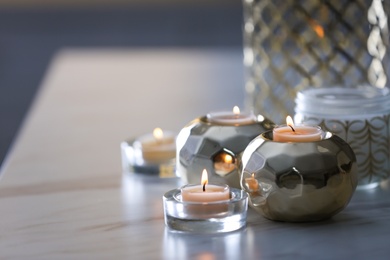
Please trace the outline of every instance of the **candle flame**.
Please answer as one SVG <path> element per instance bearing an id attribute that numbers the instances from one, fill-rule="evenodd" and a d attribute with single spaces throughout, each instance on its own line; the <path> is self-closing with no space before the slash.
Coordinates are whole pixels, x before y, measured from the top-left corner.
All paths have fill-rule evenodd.
<path id="1" fill-rule="evenodd" d="M 294 123 L 292 117 L 291 116 L 287 116 L 286 119 L 286 124 L 291 127 L 294 127 Z"/>
<path id="2" fill-rule="evenodd" d="M 204 169 L 202 173 L 201 182 L 201 183 L 204 187 L 208 182 L 208 174 L 206 169 Z"/>
<path id="3" fill-rule="evenodd" d="M 238 106 L 234 106 L 233 108 L 233 112 L 235 115 L 239 115 L 240 114 L 240 110 Z"/>
<path id="4" fill-rule="evenodd" d="M 155 128 L 153 131 L 153 135 L 156 140 L 161 140 L 163 137 L 163 132 L 161 128 Z"/>

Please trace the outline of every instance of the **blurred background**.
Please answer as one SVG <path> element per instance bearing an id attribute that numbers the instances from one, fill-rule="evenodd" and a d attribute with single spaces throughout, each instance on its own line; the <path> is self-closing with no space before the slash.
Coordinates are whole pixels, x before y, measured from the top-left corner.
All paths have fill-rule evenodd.
<path id="1" fill-rule="evenodd" d="M 52 57 L 59 49 L 67 47 L 145 47 L 156 48 L 161 47 L 232 48 L 242 48 L 242 10 L 241 1 L 235 0 L 104 0 L 0 0 L 0 166 L 19 129 L 44 76 Z"/>

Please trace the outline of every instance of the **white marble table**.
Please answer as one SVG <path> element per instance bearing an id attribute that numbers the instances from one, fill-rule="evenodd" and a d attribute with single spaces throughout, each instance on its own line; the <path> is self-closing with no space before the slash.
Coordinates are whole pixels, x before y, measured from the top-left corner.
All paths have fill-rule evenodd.
<path id="1" fill-rule="evenodd" d="M 156 126 L 177 131 L 192 119 L 209 111 L 229 108 L 235 105 L 244 106 L 243 75 L 241 49 L 212 50 L 170 49 L 151 50 L 144 49 L 68 49 L 60 52 L 55 56 L 45 79 L 14 146 L 9 153 L 1 170 L 0 193 L 0 259 L 249 259 L 390 259 L 390 185 L 384 182 L 378 189 L 369 191 L 357 191 L 348 207 L 329 221 L 297 224 L 274 222 L 264 219 L 249 208 L 247 228 L 231 233 L 212 235 L 174 233 L 165 228 L 163 219 L 162 196 L 165 192 L 181 185 L 178 179 L 164 179 L 137 174 L 122 174 L 119 145 L 122 140 L 150 131 Z"/>

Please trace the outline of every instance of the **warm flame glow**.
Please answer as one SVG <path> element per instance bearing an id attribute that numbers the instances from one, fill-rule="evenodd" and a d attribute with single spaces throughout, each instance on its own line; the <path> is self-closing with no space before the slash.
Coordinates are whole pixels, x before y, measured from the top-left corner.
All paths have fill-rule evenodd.
<path id="1" fill-rule="evenodd" d="M 235 115 L 239 115 L 240 114 L 240 110 L 238 106 L 234 106 L 233 111 L 233 112 Z"/>
<path id="2" fill-rule="evenodd" d="M 294 127 L 294 125 L 293 120 L 291 116 L 287 116 L 286 119 L 286 124 L 289 126 Z"/>
<path id="3" fill-rule="evenodd" d="M 225 154 L 224 161 L 226 163 L 231 164 L 233 161 L 233 157 L 230 155 L 229 154 Z"/>
<path id="4" fill-rule="evenodd" d="M 161 140 L 163 137 L 163 132 L 161 128 L 155 128 L 153 131 L 153 135 L 156 140 Z"/>
<path id="5" fill-rule="evenodd" d="M 314 31 L 315 31 L 320 38 L 323 38 L 325 34 L 324 31 L 323 27 L 317 24 L 313 26 Z"/>
<path id="6" fill-rule="evenodd" d="M 310 25 L 315 32 L 318 36 L 318 37 L 323 38 L 325 35 L 324 28 L 320 25 L 314 20 L 310 20 Z"/>
<path id="7" fill-rule="evenodd" d="M 205 168 L 202 173 L 201 182 L 202 185 L 207 185 L 208 181 L 208 174 Z"/>

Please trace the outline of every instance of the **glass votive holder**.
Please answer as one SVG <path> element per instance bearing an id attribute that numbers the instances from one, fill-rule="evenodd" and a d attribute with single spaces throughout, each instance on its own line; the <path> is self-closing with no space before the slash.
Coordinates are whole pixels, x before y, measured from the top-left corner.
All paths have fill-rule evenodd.
<path id="1" fill-rule="evenodd" d="M 390 93 L 388 88 L 380 89 L 367 86 L 362 86 L 355 88 L 345 88 L 341 87 L 323 88 L 312 88 L 299 92 L 295 101 L 296 105 L 295 110 L 295 122 L 300 123 L 320 125 L 322 129 L 336 134 L 346 141 L 352 148 L 356 155 L 358 167 L 358 189 L 371 188 L 378 186 L 380 182 L 387 179 L 390 175 Z"/>
<path id="2" fill-rule="evenodd" d="M 223 183 L 227 184 L 231 187 L 240 189 L 239 172 L 241 169 L 241 157 L 242 153 L 251 140 L 263 132 L 274 127 L 274 123 L 261 115 L 257 115 L 249 114 L 246 119 L 242 114 L 237 120 L 221 113 L 212 113 L 195 119 L 185 126 L 178 135 L 177 140 L 176 171 L 176 175 L 181 178 L 184 183 L 195 183 L 199 181 L 202 170 L 206 169 L 209 174 L 210 182 Z"/>
<path id="3" fill-rule="evenodd" d="M 352 149 L 343 139 L 329 132 L 325 132 L 324 136 L 321 140 L 305 142 L 280 142 L 274 141 L 272 131 L 267 131 L 256 138 L 249 144 L 242 155 L 243 169 L 240 178 L 242 189 L 249 193 L 249 205 L 263 216 L 271 220 L 291 222 L 307 222 L 328 219 L 345 208 L 349 202 L 357 186 L 357 168 L 355 155 Z"/>
<path id="4" fill-rule="evenodd" d="M 234 231 L 245 227 L 247 215 L 248 197 L 247 193 L 240 189 L 230 188 L 228 200 L 215 201 L 209 202 L 183 201 L 182 189 L 189 186 L 185 186 L 180 189 L 176 189 L 166 192 L 163 197 L 164 217 L 166 226 L 175 231 L 202 233 L 221 233 Z"/>
<path id="5" fill-rule="evenodd" d="M 176 177 L 175 173 L 176 149 L 176 137 L 174 133 L 169 131 L 162 132 L 158 127 L 153 134 L 146 134 L 139 137 L 124 141 L 120 144 L 122 161 L 122 168 L 123 172 L 130 172 L 144 174 L 157 175 L 162 178 L 169 177 Z M 157 137 L 155 136 L 157 131 Z"/>

